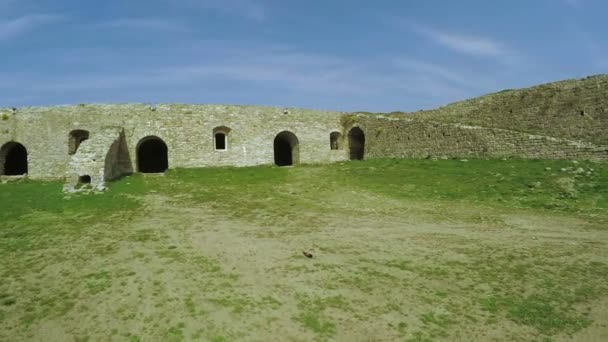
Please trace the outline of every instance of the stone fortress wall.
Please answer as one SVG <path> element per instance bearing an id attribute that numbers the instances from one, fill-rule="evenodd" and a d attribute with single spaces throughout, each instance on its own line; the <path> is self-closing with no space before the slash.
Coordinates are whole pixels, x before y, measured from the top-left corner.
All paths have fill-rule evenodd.
<path id="1" fill-rule="evenodd" d="M 285 146 L 279 153 L 292 154 L 293 163 L 321 163 L 348 159 L 347 150 L 330 148 L 330 137 L 332 133 L 342 135 L 340 121 L 341 113 L 317 111 L 246 106 L 202 105 L 158 105 L 154 107 L 143 104 L 130 105 L 85 105 L 50 107 L 19 108 L 14 113 L 12 109 L 0 109 L 0 167 L 0 174 L 6 174 L 7 159 L 10 145 L 17 141 L 27 149 L 27 176 L 33 179 L 68 179 L 73 185 L 81 176 L 89 176 L 92 184 L 98 184 L 138 170 L 141 144 L 150 140 L 163 142 L 166 146 L 167 163 L 169 168 L 184 168 L 214 166 L 248 166 L 275 162 L 275 140 L 278 136 Z M 73 132 L 86 132 L 88 136 L 73 153 L 76 142 Z M 216 149 L 216 133 L 225 134 L 222 149 Z"/>
<path id="2" fill-rule="evenodd" d="M 411 113 L 396 113 L 385 115 L 353 114 L 345 117 L 346 125 L 358 124 L 365 131 L 367 139 L 365 157 L 419 158 L 430 157 L 505 157 L 608 160 L 608 75 L 598 75 L 579 80 L 562 81 L 519 90 L 508 90 L 448 105 L 434 110 Z"/>
<path id="3" fill-rule="evenodd" d="M 325 163 L 353 159 L 388 157 L 397 158 L 426 157 L 506 157 L 608 160 L 608 75 L 599 75 L 580 80 L 563 81 L 520 90 L 509 90 L 427 111 L 388 114 L 348 113 L 246 106 L 168 104 L 153 106 L 143 104 L 58 106 L 54 107 L 0 108 L 0 175 L 27 173 L 31 179 L 66 179 L 70 188 L 83 181 L 103 189 L 105 182 L 133 172 L 161 172 L 168 168 L 184 168 L 214 166 L 246 166 L 264 164 L 290 165 L 300 163 Z"/>

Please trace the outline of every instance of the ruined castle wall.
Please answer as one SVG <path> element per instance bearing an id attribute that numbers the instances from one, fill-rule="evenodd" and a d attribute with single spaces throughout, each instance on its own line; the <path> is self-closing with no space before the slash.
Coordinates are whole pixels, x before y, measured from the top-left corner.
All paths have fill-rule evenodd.
<path id="1" fill-rule="evenodd" d="M 497 158 L 512 157 L 552 159 L 575 159 L 608 160 L 608 147 L 597 146 L 590 143 L 500 129 L 454 124 L 423 122 L 412 119 L 408 120 L 382 117 L 360 117 L 357 124 L 366 132 L 366 158 L 415 158 L 438 157 L 492 157 Z"/>
<path id="2" fill-rule="evenodd" d="M 105 162 L 103 169 L 104 173 L 103 180 L 114 180 L 119 178 L 124 175 L 130 174 L 134 172 L 134 168 L 133 161 L 129 153 L 128 147 L 126 142 L 126 138 L 122 130 L 107 151 L 104 162 Z"/>
<path id="3" fill-rule="evenodd" d="M 215 166 L 243 166 L 274 163 L 274 139 L 281 131 L 290 131 L 298 137 L 299 163 L 323 163 L 349 159 L 347 139 L 349 127 L 358 126 L 365 132 L 365 158 L 388 157 L 509 157 L 608 160 L 608 76 L 595 76 L 581 80 L 558 82 L 520 90 L 511 90 L 453 104 L 434 110 L 407 114 L 373 115 L 291 109 L 286 113 L 280 108 L 245 106 L 167 104 L 153 107 L 143 104 L 109 105 L 88 105 L 22 108 L 15 111 L 0 108 L 0 147 L 11 140 L 23 144 L 29 152 L 29 176 L 34 179 L 57 178 L 75 178 L 83 172 L 92 172 L 94 177 L 110 179 L 137 168 L 137 145 L 143 139 L 152 135 L 161 138 L 168 147 L 169 168 L 181 168 Z M 90 135 L 84 146 L 89 150 L 71 155 L 69 133 L 74 130 L 87 130 Z M 213 132 L 220 126 L 228 133 L 227 150 L 215 150 Z M 341 132 L 340 151 L 329 148 L 331 132 Z"/>
<path id="4" fill-rule="evenodd" d="M 368 137 L 366 149 L 368 157 L 419 157 L 436 156 L 459 157 L 507 157 L 608 160 L 608 76 L 596 76 L 581 80 L 557 82 L 526 89 L 507 91 L 449 105 L 435 110 L 406 114 L 379 115 L 363 114 L 347 117 L 346 121 L 356 122 L 365 130 Z"/>
<path id="5" fill-rule="evenodd" d="M 123 127 L 128 152 L 133 165 L 137 165 L 137 143 L 147 136 L 158 136 L 168 145 L 169 168 L 217 166 L 242 166 L 274 163 L 273 141 L 277 134 L 286 130 L 295 134 L 299 141 L 300 163 L 317 163 L 347 160 L 347 150 L 330 150 L 329 136 L 332 131 L 341 131 L 340 113 L 308 110 L 290 109 L 286 115 L 283 109 L 263 107 L 211 105 L 158 105 L 152 110 L 147 104 L 130 105 L 89 105 L 50 107 L 23 108 L 14 113 L 9 109 L 0 109 L 0 146 L 9 141 L 21 142 L 29 151 L 29 177 L 34 178 L 66 178 L 69 174 L 69 132 L 78 129 L 89 131 L 91 143 L 100 137 L 95 136 L 105 132 L 107 127 Z M 217 126 L 230 127 L 228 150 L 215 150 L 213 132 Z"/>
<path id="6" fill-rule="evenodd" d="M 608 146 L 608 75 L 600 75 L 578 80 L 561 81 L 518 90 L 509 90 L 449 105 L 435 110 L 418 112 L 410 116 L 419 120 L 503 129 L 512 131 L 543 135 L 572 140 L 589 142 L 599 146 Z"/>

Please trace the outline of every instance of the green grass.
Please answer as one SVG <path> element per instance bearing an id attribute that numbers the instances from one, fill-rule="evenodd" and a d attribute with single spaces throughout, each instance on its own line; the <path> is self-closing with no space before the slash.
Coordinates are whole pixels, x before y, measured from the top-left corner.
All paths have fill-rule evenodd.
<path id="1" fill-rule="evenodd" d="M 455 160 L 376 160 L 368 162 L 347 164 L 346 168 L 333 167 L 328 169 L 329 176 L 348 184 L 356 184 L 360 187 L 398 198 L 411 199 L 434 199 L 450 201 L 462 201 L 520 208 L 553 209 L 570 212 L 601 213 L 608 208 L 608 169 L 605 164 L 582 162 L 577 164 L 567 161 L 525 160 L 493 160 L 473 159 L 466 162 Z M 558 180 L 572 179 L 576 196 L 572 196 Z M 580 167 L 586 170 L 595 169 L 590 176 L 574 174 L 574 170 L 564 172 L 560 169 L 576 169 Z"/>
<path id="2" fill-rule="evenodd" d="M 169 328 L 165 335 L 165 340 L 168 341 L 175 342 L 179 342 L 184 341 L 184 335 L 183 328 L 186 326 L 182 323 L 180 323 L 176 325 Z"/>
<path id="3" fill-rule="evenodd" d="M 569 312 L 574 311 L 572 307 L 561 307 L 560 299 L 547 296 L 533 295 L 522 298 L 506 297 L 492 297 L 485 300 L 483 304 L 486 309 L 492 312 L 500 312 L 499 308 L 506 309 L 509 318 L 518 323 L 534 327 L 540 332 L 544 334 L 550 335 L 555 332 L 564 331 L 573 333 L 588 326 L 591 322 L 583 315 Z"/>
<path id="4" fill-rule="evenodd" d="M 110 287 L 112 283 L 111 277 L 107 272 L 103 271 L 101 272 L 93 273 L 86 275 L 87 282 L 87 286 L 89 293 L 93 295 L 102 292 Z"/>
<path id="5" fill-rule="evenodd" d="M 191 203 L 203 203 L 228 212 L 233 216 L 270 223 L 282 220 L 289 221 L 296 217 L 300 207 L 310 208 L 322 212 L 328 212 L 316 196 L 338 194 L 348 187 L 400 200 L 433 201 L 491 206 L 499 208 L 535 209 L 597 216 L 601 223 L 608 223 L 604 214 L 608 209 L 608 167 L 604 164 L 584 162 L 533 160 L 494 160 L 472 159 L 467 162 L 456 160 L 379 160 L 360 162 L 349 162 L 323 166 L 307 165 L 289 169 L 266 166 L 237 168 L 178 169 L 169 171 L 164 177 L 131 176 L 112 184 L 109 193 L 92 196 L 76 196 L 64 200 L 59 183 L 30 181 L 3 185 L 0 200 L 6 207 L 0 214 L 0 219 L 7 221 L 34 212 L 61 214 L 79 213 L 82 219 L 96 220 L 100 213 L 123 213 L 138 209 L 141 205 L 135 197 L 152 193 L 169 194 Z M 300 222 L 312 226 L 319 223 L 315 216 Z M 590 175 L 573 173 L 579 167 L 585 170 L 595 169 Z M 266 219 L 260 215 L 261 210 L 268 214 Z M 469 219 L 483 221 L 483 216 Z M 562 173 L 561 168 L 569 169 Z"/>
<path id="6" fill-rule="evenodd" d="M 266 201 L 269 207 L 288 202 L 278 207 L 283 210 L 290 203 L 300 204 L 311 193 L 319 190 L 337 191 L 348 186 L 401 199 L 460 201 L 507 207 L 541 209 L 596 214 L 608 210 L 608 167 L 604 164 L 585 162 L 574 164 L 569 161 L 523 160 L 492 160 L 474 159 L 464 162 L 457 160 L 380 160 L 361 162 L 351 162 L 322 166 L 311 165 L 290 169 L 264 166 L 240 169 L 229 168 L 189 169 L 180 169 L 169 172 L 166 177 L 152 178 L 137 176 L 129 178 L 129 185 L 122 184 L 120 190 L 141 193 L 153 188 L 163 191 L 186 194 L 193 200 L 204 202 L 217 202 L 218 206 L 244 207 L 236 214 L 245 214 L 252 209 L 251 200 L 256 207 Z M 309 191 L 301 188 L 287 193 L 284 186 L 286 184 L 308 183 Z M 590 176 L 574 174 L 574 170 L 580 167 L 586 170 L 594 169 Z M 564 187 L 564 178 L 572 183 L 572 189 Z M 561 168 L 569 169 L 562 173 Z M 311 173 L 314 177 L 311 183 Z"/>
<path id="7" fill-rule="evenodd" d="M 466 162 L 455 160 L 373 160 L 362 162 L 349 162 L 323 166 L 309 165 L 290 169 L 265 166 L 245 168 L 178 169 L 169 171 L 165 177 L 149 177 L 135 175 L 111 184 L 111 190 L 101 195 L 81 195 L 65 198 L 61 192 L 61 183 L 28 181 L 0 185 L 0 199 L 3 209 L 0 213 L 0 221 L 11 227 L 10 223 L 26 215 L 74 215 L 82 228 L 89 222 L 97 222 L 102 216 L 127 214 L 140 209 L 142 203 L 135 197 L 152 193 L 168 194 L 193 203 L 203 203 L 228 212 L 233 216 L 257 220 L 267 223 L 279 220 L 289 221 L 297 218 L 300 207 L 310 208 L 321 213 L 329 211 L 318 200 L 318 196 L 338 194 L 344 189 L 351 188 L 401 200 L 436 201 L 492 206 L 498 208 L 540 209 L 555 212 L 576 213 L 598 217 L 600 223 L 607 223 L 605 214 L 608 210 L 608 167 L 604 164 L 584 162 L 577 164 L 567 161 L 513 160 L 491 160 L 473 159 Z M 27 227 L 19 227 L 18 231 L 2 230 L 1 251 L 30 246 L 27 240 L 15 241 L 20 235 L 27 236 L 43 233 L 40 226 L 34 224 Z M 134 233 L 133 239 L 154 239 L 151 232 L 142 231 Z M 310 217 L 300 222 L 312 226 L 319 223 L 317 217 Z M 595 169 L 590 175 L 573 173 L 579 166 L 585 170 Z M 485 217 L 477 216 L 469 219 L 483 222 Z M 562 172 L 563 167 L 570 171 Z"/>
<path id="8" fill-rule="evenodd" d="M 0 202 L 4 208 L 0 213 L 0 221 L 12 219 L 25 215 L 38 212 L 67 215 L 77 213 L 84 217 L 88 214 L 97 214 L 101 212 L 119 212 L 139 208 L 139 201 L 125 195 L 130 189 L 125 187 L 125 182 L 115 182 L 111 192 L 101 195 L 92 196 L 78 195 L 66 198 L 62 192 L 62 183 L 58 182 L 23 181 L 16 183 L 0 184 Z"/>
<path id="9" fill-rule="evenodd" d="M 296 319 L 298 321 L 305 327 L 311 330 L 321 338 L 328 338 L 334 336 L 336 332 L 336 327 L 335 323 L 328 321 L 324 318 L 320 317 L 319 313 L 310 311 L 306 311 L 301 313 Z"/>
<path id="10" fill-rule="evenodd" d="M 192 296 L 188 296 L 184 301 L 184 303 L 188 311 L 192 316 L 196 316 L 196 306 L 193 300 Z"/>
<path id="11" fill-rule="evenodd" d="M 605 241 L 592 241 L 608 229 L 608 163 L 532 160 L 399 160 L 381 159 L 325 165 L 301 165 L 290 169 L 267 166 L 236 168 L 176 169 L 163 176 L 134 175 L 111 183 L 109 191 L 101 194 L 64 196 L 61 182 L 25 181 L 0 185 L 0 257 L 3 261 L 0 276 L 7 281 L 0 285 L 0 324 L 9 321 L 24 328 L 77 311 L 90 314 L 106 296 L 118 297 L 135 289 L 144 295 L 110 312 L 127 321 L 138 319 L 136 302 L 147 301 L 145 305 L 163 310 L 158 317 L 148 318 L 157 325 L 157 338 L 180 341 L 193 334 L 191 320 L 206 320 L 218 310 L 239 319 L 287 309 L 291 303 L 296 307 L 286 315 L 286 319 L 322 341 L 338 337 L 343 323 L 336 316 L 363 321 L 380 317 L 398 317 L 391 325 L 397 339 L 422 341 L 447 338 L 459 324 L 492 325 L 506 321 L 533 331 L 543 337 L 575 334 L 593 324 L 588 307 L 608 294 L 608 264 L 594 248 L 600 248 Z M 372 223 L 401 211 L 414 213 L 430 222 L 454 222 L 479 228 L 483 235 L 517 229 L 503 222 L 503 216 L 510 214 L 581 220 L 590 235 L 575 243 L 547 238 L 537 244 L 506 241 L 501 245 L 466 239 L 457 234 L 430 232 L 419 238 L 423 251 L 394 250 L 390 251 L 374 250 L 373 241 L 353 242 L 357 232 L 340 240 L 321 238 L 310 241 L 307 236 L 332 231 L 327 225 L 337 219 L 366 218 Z M 279 273 L 290 286 L 277 291 L 259 293 L 249 292 L 256 281 L 241 278 L 237 263 L 226 266 L 222 247 L 217 252 L 223 259 L 197 247 L 210 223 L 206 221 L 183 223 L 173 217 L 160 228 L 153 223 L 164 216 L 147 205 L 146 199 L 162 198 L 166 205 L 203 210 L 244 226 L 238 231 L 245 241 L 277 242 L 279 247 L 293 239 L 315 247 L 315 259 L 302 261 L 299 249 Z M 203 333 L 208 339 L 231 340 L 244 334 L 221 325 L 208 325 Z M 420 314 L 408 316 L 408 308 L 400 304 L 402 291 L 415 291 L 408 299 L 420 308 Z M 172 311 L 184 310 L 183 322 L 170 320 Z M 117 258 L 123 262 L 135 262 L 136 267 L 110 263 Z M 367 298 L 390 298 L 385 302 L 366 303 Z M 146 219 L 147 225 L 132 225 L 132 221 Z M 368 252 L 386 257 L 369 257 Z M 336 256 L 334 261 L 321 256 Z"/>

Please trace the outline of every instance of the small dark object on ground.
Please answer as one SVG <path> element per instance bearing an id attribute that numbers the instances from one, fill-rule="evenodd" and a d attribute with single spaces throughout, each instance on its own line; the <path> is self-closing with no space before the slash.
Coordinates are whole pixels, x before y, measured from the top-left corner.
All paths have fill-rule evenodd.
<path id="1" fill-rule="evenodd" d="M 312 254 L 305 251 L 303 251 L 303 254 L 308 258 L 313 258 L 313 255 Z"/>

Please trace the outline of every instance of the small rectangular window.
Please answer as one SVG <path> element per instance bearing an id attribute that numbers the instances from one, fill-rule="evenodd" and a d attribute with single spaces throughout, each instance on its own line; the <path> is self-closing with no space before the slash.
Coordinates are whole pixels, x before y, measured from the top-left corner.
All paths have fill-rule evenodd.
<path id="1" fill-rule="evenodd" d="M 330 149 L 333 150 L 340 150 L 341 148 L 341 134 L 338 132 L 332 132 L 330 135 Z"/>

